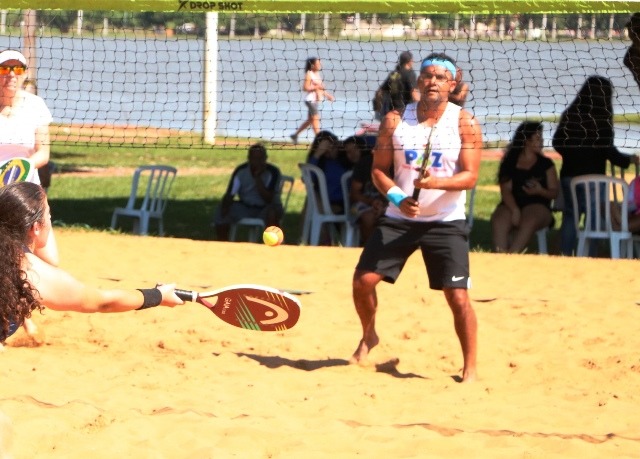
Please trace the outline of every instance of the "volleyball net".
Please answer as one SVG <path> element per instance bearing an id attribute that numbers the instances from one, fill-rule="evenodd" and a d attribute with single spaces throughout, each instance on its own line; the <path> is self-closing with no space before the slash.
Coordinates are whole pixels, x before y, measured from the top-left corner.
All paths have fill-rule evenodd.
<path id="1" fill-rule="evenodd" d="M 413 53 L 416 72 L 421 59 L 433 52 L 444 52 L 456 60 L 471 90 L 464 106 L 481 120 L 486 143 L 500 146 L 509 140 L 517 124 L 526 119 L 544 121 L 548 140 L 560 115 L 589 76 L 596 74 L 610 79 L 615 87 L 616 143 L 622 150 L 640 151 L 640 132 L 637 128 L 640 89 L 623 61 L 631 42 L 626 26 L 635 7 L 635 2 L 575 2 L 571 12 L 549 9 L 550 2 L 490 2 L 491 8 L 480 2 L 431 2 L 428 9 L 420 2 L 351 2 L 347 5 L 322 2 L 219 2 L 149 1 L 137 10 L 129 7 L 137 2 L 109 2 L 117 10 L 95 11 L 89 2 L 28 2 L 35 10 L 26 11 L 20 1 L 0 1 L 0 46 L 20 50 L 30 55 L 30 75 L 53 115 L 52 135 L 57 142 L 104 143 L 117 148 L 159 144 L 191 148 L 208 148 L 208 143 L 232 147 L 255 141 L 279 144 L 291 143 L 290 136 L 308 116 L 301 87 L 307 58 L 321 58 L 324 84 L 337 100 L 320 103 L 321 127 L 343 138 L 375 126 L 372 99 L 376 90 L 396 65 L 401 52 Z M 300 135 L 299 142 L 311 142 L 314 132 L 310 129 Z"/>

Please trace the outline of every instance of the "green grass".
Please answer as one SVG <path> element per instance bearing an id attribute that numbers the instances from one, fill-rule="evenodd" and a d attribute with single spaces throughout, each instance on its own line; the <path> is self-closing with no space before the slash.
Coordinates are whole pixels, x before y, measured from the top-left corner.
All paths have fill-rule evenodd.
<path id="1" fill-rule="evenodd" d="M 178 168 L 178 174 L 172 192 L 172 198 L 165 213 L 165 236 L 170 237 L 185 238 L 199 240 L 214 240 L 214 230 L 209 226 L 213 212 L 226 188 L 229 177 L 234 167 L 246 160 L 247 147 L 231 148 L 227 147 L 221 148 L 211 147 L 190 149 L 168 146 L 139 147 L 126 149 L 101 146 L 76 146 L 53 143 L 52 148 L 52 159 L 58 167 L 58 173 L 54 174 L 49 196 L 55 226 L 80 226 L 98 230 L 106 230 L 110 227 L 111 215 L 115 207 L 124 206 L 129 195 L 131 182 L 131 169 L 126 169 L 113 176 L 77 175 L 70 172 L 88 169 L 115 168 L 119 167 L 130 168 L 145 164 L 169 164 Z M 301 213 L 305 197 L 297 164 L 305 159 L 306 151 L 304 146 L 294 147 L 268 144 L 269 161 L 279 166 L 283 173 L 295 177 L 296 181 L 283 224 L 287 244 L 295 244 L 299 241 L 302 218 Z M 470 242 L 474 251 L 490 251 L 491 245 L 490 216 L 500 199 L 495 183 L 498 161 L 483 161 L 475 199 L 474 222 Z M 131 222 L 123 218 L 122 231 L 131 231 Z M 239 231 L 238 240 L 244 240 L 246 233 Z M 152 234 L 157 231 L 153 220 L 150 230 Z M 535 241 L 529 250 L 536 252 Z"/>

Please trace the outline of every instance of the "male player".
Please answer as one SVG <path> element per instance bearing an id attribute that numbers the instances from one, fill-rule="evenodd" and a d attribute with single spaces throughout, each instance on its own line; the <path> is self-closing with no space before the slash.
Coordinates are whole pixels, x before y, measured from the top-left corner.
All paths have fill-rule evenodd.
<path id="1" fill-rule="evenodd" d="M 391 202 L 373 234 L 364 248 L 355 270 L 353 281 L 353 299 L 362 325 L 363 335 L 351 359 L 352 363 L 363 362 L 379 341 L 375 328 L 377 304 L 376 285 L 383 280 L 394 284 L 408 258 L 419 247 L 426 265 L 430 288 L 442 291 L 453 314 L 455 329 L 461 344 L 464 363 L 462 382 L 472 381 L 476 378 L 477 320 L 466 290 L 470 285 L 468 231 L 465 216 L 465 190 L 473 188 L 476 184 L 481 157 L 482 135 L 479 123 L 470 113 L 449 101 L 449 96 L 456 86 L 456 66 L 454 60 L 444 54 L 432 55 L 421 63 L 418 85 L 421 101 L 408 105 L 402 116 L 396 111 L 389 112 L 383 119 L 374 153 L 372 176 L 374 184 Z M 420 178 L 418 173 L 423 157 L 430 150 L 429 168 Z M 417 200 L 412 197 L 415 187 L 420 190 Z"/>

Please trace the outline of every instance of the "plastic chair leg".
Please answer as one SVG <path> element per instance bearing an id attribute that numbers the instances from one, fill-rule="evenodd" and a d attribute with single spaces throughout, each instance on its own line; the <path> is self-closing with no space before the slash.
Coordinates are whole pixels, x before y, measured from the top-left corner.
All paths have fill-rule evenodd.
<path id="1" fill-rule="evenodd" d="M 320 237 L 322 225 L 322 223 L 313 221 L 315 222 L 311 222 L 309 245 L 314 246 L 318 246 L 320 241 Z"/>
<path id="2" fill-rule="evenodd" d="M 548 254 L 547 241 L 547 230 L 548 229 L 544 228 L 542 229 L 537 231 L 536 234 L 537 238 L 538 250 L 539 254 Z"/>

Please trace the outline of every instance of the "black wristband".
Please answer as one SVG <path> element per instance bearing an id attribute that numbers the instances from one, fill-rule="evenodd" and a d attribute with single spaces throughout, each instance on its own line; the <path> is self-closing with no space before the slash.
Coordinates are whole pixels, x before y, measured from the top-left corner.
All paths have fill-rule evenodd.
<path id="1" fill-rule="evenodd" d="M 158 306 L 162 301 L 162 294 L 158 288 L 153 288 L 149 289 L 138 289 L 143 295 L 143 303 L 141 307 L 137 308 L 137 310 L 140 310 Z"/>

